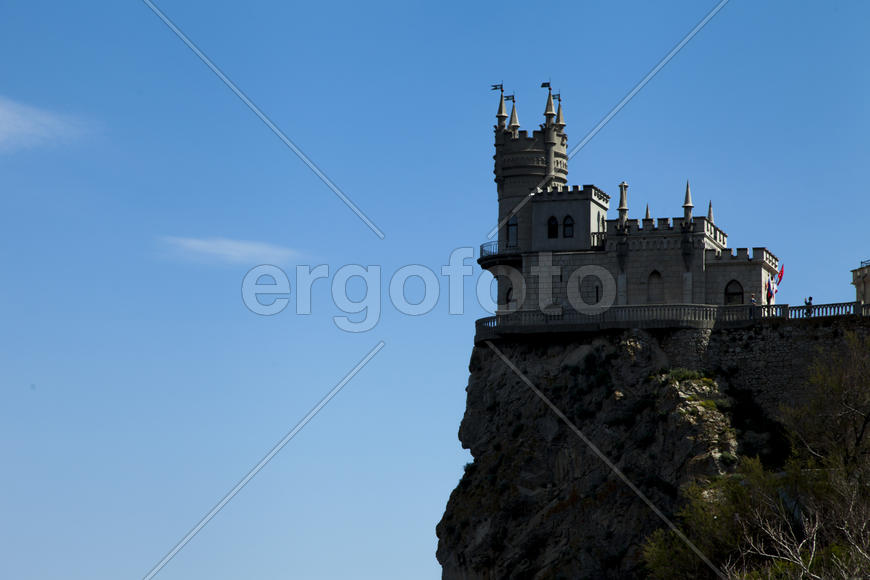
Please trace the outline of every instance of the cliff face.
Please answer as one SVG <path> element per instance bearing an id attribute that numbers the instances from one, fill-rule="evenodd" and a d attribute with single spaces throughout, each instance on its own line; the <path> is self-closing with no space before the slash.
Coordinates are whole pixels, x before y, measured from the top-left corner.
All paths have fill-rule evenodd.
<path id="1" fill-rule="evenodd" d="M 541 337 L 526 341 L 501 341 L 495 344 L 665 515 L 673 514 L 679 488 L 694 478 L 728 472 L 739 454 L 758 456 L 771 464 L 781 460 L 784 447 L 775 417 L 781 403 L 799 400 L 809 364 L 821 350 L 839 342 L 843 325 L 807 324 L 799 328 L 766 326 L 734 331 L 629 331 L 569 338 Z M 645 536 L 663 525 L 656 515 L 611 471 L 486 344 L 475 346 L 471 359 L 466 411 L 459 430 L 460 442 L 474 457 L 451 496 L 438 528 L 438 557 L 445 579 L 560 578 L 643 578 L 640 549 Z"/>

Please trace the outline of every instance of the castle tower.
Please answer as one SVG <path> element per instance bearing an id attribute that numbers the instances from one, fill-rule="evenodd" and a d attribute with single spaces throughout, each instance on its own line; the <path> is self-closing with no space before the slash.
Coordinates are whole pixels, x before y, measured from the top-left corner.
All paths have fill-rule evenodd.
<path id="1" fill-rule="evenodd" d="M 555 107 L 551 90 L 547 86 L 548 92 L 544 114 L 544 123 L 530 135 L 527 130 L 520 130 L 516 103 L 514 99 L 509 123 L 504 123 L 504 97 L 500 96 L 495 133 L 494 175 L 497 186 L 499 206 L 499 247 L 503 249 L 509 247 L 521 251 L 531 246 L 531 209 L 528 198 L 537 191 L 543 191 L 549 188 L 560 188 L 567 183 L 567 136 L 564 130 L 564 119 L 561 108 L 561 99 L 558 112 Z"/>

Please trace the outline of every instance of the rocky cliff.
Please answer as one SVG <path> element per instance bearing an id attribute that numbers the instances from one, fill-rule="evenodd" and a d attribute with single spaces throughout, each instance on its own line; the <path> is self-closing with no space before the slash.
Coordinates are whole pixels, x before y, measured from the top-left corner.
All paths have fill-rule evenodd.
<path id="1" fill-rule="evenodd" d="M 844 328 L 867 332 L 867 321 L 852 319 L 765 324 L 742 330 L 628 331 L 566 337 L 541 336 L 499 341 L 493 344 L 585 434 L 664 514 L 674 514 L 679 488 L 692 480 L 730 471 L 739 455 L 760 456 L 768 465 L 782 461 L 786 446 L 776 420 L 780 405 L 801 400 L 810 362 L 841 341 Z M 459 430 L 460 443 L 474 456 L 451 496 L 437 531 L 439 541 L 437 555 L 445 579 L 560 578 L 644 578 L 640 548 L 647 535 L 663 524 L 644 502 L 485 344 L 475 346 L 471 358 L 466 411 Z"/>

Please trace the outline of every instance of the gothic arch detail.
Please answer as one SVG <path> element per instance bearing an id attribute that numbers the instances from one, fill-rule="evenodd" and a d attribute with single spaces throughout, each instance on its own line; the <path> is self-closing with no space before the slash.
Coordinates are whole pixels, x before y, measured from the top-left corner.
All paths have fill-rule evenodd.
<path id="1" fill-rule="evenodd" d="M 661 274 L 656 269 L 648 276 L 647 287 L 647 304 L 659 304 L 664 303 L 664 282 Z"/>

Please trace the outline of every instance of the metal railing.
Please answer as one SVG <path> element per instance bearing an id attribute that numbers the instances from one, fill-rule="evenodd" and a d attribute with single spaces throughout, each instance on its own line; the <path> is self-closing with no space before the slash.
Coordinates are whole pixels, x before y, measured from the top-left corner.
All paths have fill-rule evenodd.
<path id="1" fill-rule="evenodd" d="M 507 246 L 499 247 L 499 241 L 492 241 L 482 244 L 480 247 L 480 252 L 479 256 L 482 258 L 484 257 L 495 256 L 501 254 L 514 254 L 518 252 L 518 248 L 515 246 Z"/>
<path id="2" fill-rule="evenodd" d="M 481 258 L 498 254 L 498 241 L 492 241 L 482 244 L 480 247 L 480 252 L 479 254 Z"/>
<path id="3" fill-rule="evenodd" d="M 861 262 L 860 267 L 863 267 L 870 266 L 870 260 L 865 260 Z"/>

